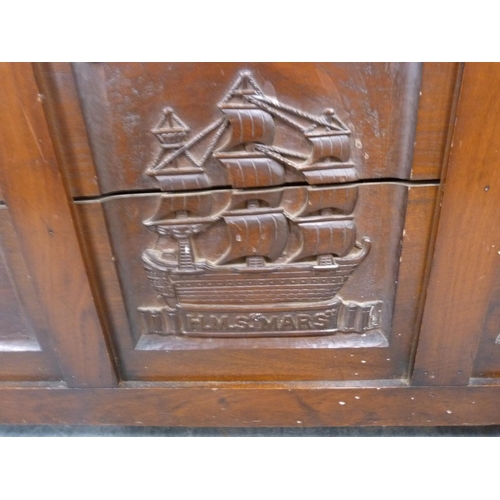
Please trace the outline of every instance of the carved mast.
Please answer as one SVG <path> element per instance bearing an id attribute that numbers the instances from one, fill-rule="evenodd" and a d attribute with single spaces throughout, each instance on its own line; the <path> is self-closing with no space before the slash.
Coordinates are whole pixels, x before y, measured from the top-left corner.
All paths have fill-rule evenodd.
<path id="1" fill-rule="evenodd" d="M 162 150 L 154 164 L 146 170 L 145 174 L 156 178 L 163 191 L 174 191 L 206 188 L 210 185 L 210 180 L 205 172 L 204 165 L 216 146 L 219 139 L 227 125 L 227 120 L 223 118 L 213 123 L 197 135 L 187 140 L 190 130 L 188 126 L 175 114 L 171 108 L 164 108 L 164 117 L 152 131 L 161 144 Z M 190 151 L 198 142 L 212 135 L 212 142 L 204 156 L 198 161 Z"/>
<path id="2" fill-rule="evenodd" d="M 190 153 L 189 149 L 202 139 L 218 128 L 216 135 L 220 135 L 225 127 L 225 123 L 220 120 L 208 127 L 190 140 L 186 140 L 190 131 L 188 127 L 170 108 L 163 109 L 164 117 L 152 131 L 162 146 L 162 152 L 154 165 L 146 171 L 146 174 L 156 177 L 163 191 L 180 191 L 190 189 L 197 189 L 209 186 L 210 182 L 203 168 Z M 207 229 L 215 220 L 211 217 L 212 201 L 211 195 L 206 194 L 168 195 L 162 196 L 156 213 L 149 219 L 144 221 L 145 225 L 153 229 L 162 236 L 170 236 L 176 239 L 178 244 L 178 268 L 184 271 L 196 271 L 191 241 L 191 237 Z M 144 252 L 143 259 L 148 262 L 161 261 L 161 252 L 150 248 Z"/>
<path id="3" fill-rule="evenodd" d="M 217 121 L 209 126 L 203 131 L 188 141 L 187 137 L 190 132 L 189 127 L 175 114 L 171 108 L 165 108 L 163 118 L 160 122 L 152 131 L 159 141 L 162 147 L 162 151 L 155 164 L 146 171 L 147 175 L 154 176 L 158 181 L 163 191 L 197 189 L 209 186 L 210 182 L 204 170 L 203 165 L 210 155 L 227 125 L 227 121 L 223 119 Z M 182 196 L 163 195 L 156 213 L 143 223 L 163 236 L 171 236 L 177 240 L 179 249 L 178 254 L 178 265 L 180 270 L 191 271 L 196 271 L 191 240 L 192 236 L 206 230 L 216 219 L 211 216 L 212 198 L 208 193 Z M 190 148 L 213 132 L 214 136 L 211 145 L 201 161 L 197 161 L 190 152 Z M 157 251 L 151 249 L 145 252 L 144 258 L 150 261 L 158 259 Z"/>
<path id="4" fill-rule="evenodd" d="M 284 184 L 285 180 L 285 167 L 254 148 L 256 144 L 272 144 L 274 140 L 275 128 L 273 117 L 268 113 L 249 101 L 249 97 L 263 94 L 249 72 L 243 72 L 224 100 L 218 106 L 230 121 L 230 135 L 228 140 L 214 155 L 227 169 L 231 186 L 235 188 L 260 188 Z M 246 209 L 223 213 L 223 217 L 227 225 L 230 237 L 231 245 L 226 253 L 217 263 L 221 264 L 231 262 L 241 258 L 246 258 L 247 267 L 260 268 L 265 266 L 265 257 L 273 261 L 280 256 L 287 242 L 288 234 L 288 223 L 282 209 L 278 207 L 271 208 L 261 207 L 259 197 L 247 199 Z"/>
<path id="5" fill-rule="evenodd" d="M 199 194 L 173 195 L 162 196 L 157 212 L 149 219 L 143 222 L 148 227 L 150 227 L 163 236 L 171 236 L 177 240 L 179 248 L 178 255 L 178 265 L 179 269 L 187 271 L 196 271 L 191 242 L 191 237 L 207 229 L 217 219 L 211 216 L 212 204 L 212 197 L 209 193 Z M 152 253 L 153 259 L 156 254 Z"/>

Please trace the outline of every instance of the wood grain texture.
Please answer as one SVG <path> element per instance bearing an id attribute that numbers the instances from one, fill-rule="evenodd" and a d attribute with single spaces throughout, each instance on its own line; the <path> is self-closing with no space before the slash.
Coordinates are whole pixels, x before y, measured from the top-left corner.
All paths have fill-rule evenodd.
<path id="1" fill-rule="evenodd" d="M 448 126 L 458 72 L 458 63 L 423 63 L 415 146 L 415 160 L 413 164 L 411 177 L 416 180 L 425 179 L 438 179 L 440 175 Z M 73 196 L 93 196 L 97 194 L 97 181 L 96 174 L 88 145 L 87 134 L 84 126 L 72 71 L 68 63 L 43 63 L 43 72 L 47 80 L 46 95 L 54 104 L 53 113 L 61 133 L 65 140 L 64 145 L 66 158 L 68 159 L 67 170 L 72 179 L 71 183 Z M 374 70 L 367 66 L 366 75 L 362 72 L 351 79 L 360 88 L 365 87 L 369 77 L 373 80 Z M 135 64 L 140 78 L 148 74 L 143 65 Z M 373 115 L 376 98 L 367 108 Z M 171 75 L 173 67 L 165 65 L 167 75 Z M 146 91 L 151 92 L 151 84 Z M 128 98 L 125 93 L 124 98 Z"/>
<path id="2" fill-rule="evenodd" d="M 440 179 L 444 163 L 447 159 L 448 148 L 452 132 L 461 80 L 462 70 L 462 65 L 458 63 L 424 63 L 422 69 L 422 81 L 420 89 L 420 94 L 411 178 L 415 180 Z"/>
<path id="3" fill-rule="evenodd" d="M 27 265 L 44 315 L 47 321 L 53 349 L 57 354 L 64 380 L 71 386 L 111 386 L 115 381 L 114 373 L 95 308 L 73 222 L 73 218 L 57 163 L 31 64 L 1 64 L 0 69 L 2 84 L 2 97 L 0 104 L 1 115 L 10 118 L 0 123 L 0 156 L 2 164 L 0 171 L 0 182 Z"/>
<path id="4" fill-rule="evenodd" d="M 24 351 L 22 352 L 0 352 L 0 381 L 13 384 L 28 382 L 51 381 L 61 381 L 62 377 L 60 368 L 55 357 L 55 353 L 39 351 L 35 352 Z"/>
<path id="5" fill-rule="evenodd" d="M 228 339 L 217 342 L 213 339 L 206 343 L 188 342 L 173 348 L 166 345 L 135 347 L 141 333 L 137 324 L 138 319 L 137 306 L 157 297 L 150 290 L 141 259 L 141 251 L 148 242 L 156 237 L 142 225 L 143 216 L 156 207 L 157 195 L 115 197 L 98 202 L 78 202 L 79 215 L 85 219 L 86 236 L 94 249 L 94 257 L 99 263 L 97 268 L 101 274 L 99 287 L 105 294 L 116 340 L 121 346 L 121 364 L 125 369 L 123 377 L 127 379 L 163 380 L 174 379 L 254 379 L 290 379 L 300 373 L 300 377 L 317 379 L 325 376 L 347 378 L 350 372 L 354 378 L 370 378 L 372 370 L 387 374 L 391 366 L 384 349 L 347 349 L 331 349 L 329 345 L 322 346 L 317 339 L 279 340 L 273 341 Z M 363 187 L 363 192 L 370 191 L 371 196 L 361 204 L 366 212 L 376 211 L 383 201 L 391 200 L 400 210 L 385 213 L 394 223 L 381 224 L 383 230 L 377 227 L 378 233 L 373 235 L 374 241 L 390 240 L 376 247 L 373 254 L 376 264 L 365 269 L 358 284 L 346 298 L 355 299 L 362 292 L 367 299 L 377 298 L 377 291 L 385 291 L 384 297 L 391 297 L 385 310 L 385 325 L 389 328 L 394 291 L 394 278 L 397 272 L 399 244 L 406 191 L 404 186 L 377 186 Z M 371 230 L 369 220 L 365 219 L 360 229 L 361 233 Z M 373 285 L 371 290 L 363 287 L 363 276 Z M 107 224 L 99 213 L 101 203 L 106 212 Z M 104 242 L 112 235 L 108 251 Z M 392 249 L 385 255 L 383 249 L 387 245 Z"/>
<path id="6" fill-rule="evenodd" d="M 35 326 L 43 328 L 43 317 L 40 313 L 37 298 L 19 248 L 16 244 L 14 231 L 13 231 L 7 208 L 0 205 L 0 351 L 38 351 L 42 349 L 36 337 Z M 26 311 L 31 309 L 35 316 L 30 319 Z"/>
<path id="7" fill-rule="evenodd" d="M 391 341 L 393 351 L 392 356 L 395 369 L 395 373 L 399 373 L 401 378 L 407 378 L 411 372 L 413 356 L 418 337 L 428 278 L 427 271 L 429 263 L 427 256 L 431 250 L 433 225 L 439 187 L 434 185 L 426 186 L 412 186 L 408 188 L 408 203 L 402 239 L 402 246 L 398 278 L 398 284 L 392 328 L 393 334 Z"/>
<path id="8" fill-rule="evenodd" d="M 56 357 L 52 350 L 47 324 L 41 310 L 40 305 L 15 232 L 13 227 L 8 208 L 4 205 L 0 205 L 0 380 L 10 382 L 48 380 L 62 380 Z"/>
<path id="9" fill-rule="evenodd" d="M 44 109 L 59 165 L 67 178 L 71 195 L 76 197 L 81 196 L 94 196 L 99 194 L 97 174 L 95 169 L 74 81 L 71 64 L 58 62 L 60 63 L 40 63 L 34 64 L 37 85 L 43 97 Z"/>
<path id="10" fill-rule="evenodd" d="M 500 99 L 497 89 L 500 84 L 500 64 L 466 64 L 463 78 L 463 85 L 457 112 L 457 122 L 446 179 L 428 291 L 413 376 L 413 383 L 427 385 L 466 385 L 470 378 L 488 304 L 495 282 L 494 270 L 500 257 L 498 250 L 500 246 L 500 161 L 498 142 L 500 131 Z"/>
<path id="11" fill-rule="evenodd" d="M 236 80 L 240 71 L 249 70 L 267 95 L 287 105 L 300 108 L 310 114 L 321 114 L 325 108 L 334 108 L 341 120 L 352 130 L 353 148 L 353 160 L 361 178 L 409 178 L 410 173 L 420 82 L 420 65 L 413 63 L 207 63 L 87 63 L 76 63 L 74 67 L 78 91 L 98 175 L 101 193 L 149 190 L 157 188 L 152 178 L 143 173 L 152 164 L 161 149 L 152 132 L 163 115 L 162 110 L 167 106 L 173 108 L 177 116 L 191 129 L 193 137 L 222 115 L 217 104 Z M 301 142 L 298 138 L 282 137 L 278 131 L 276 137 L 283 147 L 294 149 Z"/>
<path id="12" fill-rule="evenodd" d="M 172 384 L 165 387 L 152 387 L 105 389 L 11 388 L 0 388 L 0 424 L 98 425 L 201 426 L 205 427 L 274 426 L 306 427 L 311 426 L 364 426 L 385 425 L 389 426 L 484 425 L 499 424 L 500 387 L 420 387 L 388 386 L 382 380 L 370 387 L 335 387 L 324 384 L 208 384 L 204 385 Z"/>
<path id="13" fill-rule="evenodd" d="M 354 302 L 381 298 L 389 305 L 384 320 L 388 342 L 383 345 L 336 346 L 306 345 L 307 340 L 282 339 L 257 339 L 253 347 L 248 339 L 213 339 L 181 346 L 149 338 L 138 326 L 137 308 L 158 301 L 145 275 L 140 255 L 157 237 L 141 223 L 154 212 L 159 196 L 141 175 L 154 157 L 152 130 L 163 107 L 170 104 L 195 128 L 215 117 L 218 100 L 241 65 L 92 65 L 79 67 L 79 97 L 68 64 L 14 65 L 0 65 L 1 91 L 0 110 L 6 119 L 0 123 L 0 205 L 0 241 L 4 256 L 0 258 L 0 296 L 9 297 L 5 267 L 19 291 L 15 306 L 1 305 L 26 311 L 42 349 L 38 352 L 0 352 L 0 407 L 0 423 L 116 425 L 205 426 L 478 425 L 500 424 L 500 344 L 495 343 L 500 332 L 500 161 L 498 142 L 500 135 L 500 64 L 466 64 L 462 79 L 458 63 L 423 64 L 421 81 L 418 66 L 390 65 L 274 64 L 250 65 L 266 94 L 313 112 L 322 112 L 325 96 L 333 102 L 361 142 L 357 155 L 365 172 L 356 209 L 359 235 L 372 237 L 372 252 L 345 285 L 346 299 Z M 212 242 L 198 239 L 209 254 L 220 255 L 216 237 Z M 439 179 L 445 164 L 448 172 L 440 187 L 424 180 Z M 411 177 L 412 182 L 366 180 Z M 100 195 L 123 189 L 132 191 L 126 195 Z M 99 180 L 90 154 L 98 159 Z M 442 205 L 438 223 L 435 217 L 442 194 Z M 70 196 L 92 197 L 72 203 Z M 91 152 L 86 132 L 93 136 Z M 189 97 L 198 82 L 195 100 Z M 457 126 L 451 143 L 456 110 Z M 461 100 L 456 97 L 462 80 Z M 80 108 L 85 109 L 86 128 Z"/>
<path id="14" fill-rule="evenodd" d="M 474 366 L 472 376 L 478 378 L 498 379 L 500 376 L 500 258 L 495 265 L 491 272 L 494 277 L 494 282 L 492 291 L 490 295 L 482 328 L 482 332 L 474 361 Z"/>
<path id="15" fill-rule="evenodd" d="M 71 66 L 67 63 L 42 63 L 38 74 L 43 76 L 42 91 L 47 101 L 49 122 L 54 123 L 57 132 L 63 160 L 62 165 L 70 179 L 72 197 L 94 196 L 99 193 L 98 180 L 89 145 Z M 415 147 L 411 178 L 415 180 L 439 179 L 445 150 L 448 125 L 452 111 L 459 69 L 458 63 L 423 63 L 422 70 Z M 374 80 L 377 70 L 368 66 L 358 73 L 345 67 L 345 80 L 349 85 L 353 83 L 364 92 Z M 365 106 L 373 126 L 380 131 L 383 126 L 383 114 L 376 110 L 381 100 L 375 93 Z M 133 78 L 139 78 L 139 83 L 146 78 L 146 97 L 151 94 L 154 82 L 144 65 L 130 64 L 126 75 L 137 73 Z M 128 189 L 132 186 L 137 189 L 154 187 L 147 178 L 139 179 L 142 166 L 137 166 L 137 173 L 133 174 L 137 179 L 128 178 L 123 185 Z M 165 64 L 165 83 L 156 82 L 161 86 L 172 78 L 172 88 L 177 80 L 177 76 L 172 73 L 173 68 Z M 380 155 L 375 151 L 367 151 L 370 164 L 375 167 Z M 126 128 L 132 126 L 138 115 L 131 113 L 122 125 Z M 112 135 L 112 123 L 101 123 L 104 132 Z M 134 96 L 126 94 L 131 90 L 125 88 L 125 93 L 122 98 L 129 101 Z M 133 154 L 144 156 L 137 144 Z M 385 92 L 382 82 L 379 75 L 377 85 Z M 157 110 L 159 113 L 165 103 L 166 96 L 161 102 Z M 147 135 L 147 140 L 153 144 L 154 137 Z M 103 97 L 104 109 L 109 105 Z M 400 99 L 395 92 L 392 99 Z M 379 172 L 375 176 L 390 175 Z M 125 188 L 113 187 L 111 191 Z M 157 119 L 155 114 L 150 125 Z M 116 98 L 117 94 L 113 93 L 111 98 Z M 149 128 L 143 132 L 149 135 Z M 349 81 L 349 71 L 353 72 Z M 363 119 L 360 114 L 356 119 Z M 124 81 L 123 86 L 129 85 Z M 118 177 L 124 175 L 123 171 Z"/>

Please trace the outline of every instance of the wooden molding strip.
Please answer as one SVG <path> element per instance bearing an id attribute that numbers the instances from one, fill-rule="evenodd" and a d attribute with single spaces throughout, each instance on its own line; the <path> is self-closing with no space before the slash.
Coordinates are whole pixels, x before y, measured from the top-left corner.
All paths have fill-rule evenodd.
<path id="1" fill-rule="evenodd" d="M 444 191 L 427 295 L 412 381 L 416 385 L 467 385 L 471 376 L 473 363 L 495 277 L 494 269 L 500 259 L 500 150 L 498 146 L 500 134 L 500 98 L 497 90 L 500 85 L 500 64 L 471 63 L 465 65 L 462 90 L 458 106 L 456 127 L 444 187 Z"/>
<path id="2" fill-rule="evenodd" d="M 2 82 L 0 105 L 1 120 L 0 125 L 0 186 L 12 218 L 32 280 L 48 324 L 52 341 L 52 349 L 56 352 L 65 381 L 71 387 L 112 387 L 116 382 L 116 377 L 98 318 L 75 229 L 71 203 L 65 190 L 42 106 L 43 96 L 39 94 L 31 64 L 25 63 L 6 63 L 0 65 L 0 78 Z"/>
<path id="3" fill-rule="evenodd" d="M 128 425 L 217 427 L 224 426 L 295 426 L 299 427 L 400 425 L 415 426 L 460 425 L 488 425 L 500 423 L 500 387 L 421 387 L 333 388 L 316 383 L 312 385 L 283 384 L 279 385 L 252 384 L 235 386 L 189 386 L 178 384 L 163 388 L 73 389 L 13 387 L 0 388 L 0 424 L 69 425 Z"/>

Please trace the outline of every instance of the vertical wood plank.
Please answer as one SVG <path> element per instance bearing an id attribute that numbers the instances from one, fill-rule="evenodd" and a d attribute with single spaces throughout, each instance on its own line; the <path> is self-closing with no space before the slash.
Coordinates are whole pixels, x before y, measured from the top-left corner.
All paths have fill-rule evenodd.
<path id="1" fill-rule="evenodd" d="M 500 96 L 500 64 L 473 63 L 465 66 L 462 89 L 458 106 L 456 126 L 444 189 L 442 204 L 426 302 L 412 380 L 413 384 L 430 385 L 466 385 L 469 380 L 495 275 L 492 271 L 500 257 Z"/>
<path id="2" fill-rule="evenodd" d="M 22 247 L 22 251 L 49 326 L 53 348 L 57 355 L 65 381 L 71 387 L 111 387 L 117 382 L 112 362 L 97 314 L 75 229 L 72 204 L 67 195 L 57 162 L 54 149 L 45 118 L 38 89 L 34 77 L 32 65 L 24 63 L 0 64 L 1 95 L 0 110 L 2 118 L 0 122 L 0 185 Z"/>
<path id="3" fill-rule="evenodd" d="M 100 194 L 96 172 L 91 152 L 70 63 L 33 63 L 36 84 L 45 97 L 43 106 L 59 165 L 64 177 L 68 180 L 67 190 L 73 197 L 84 196 L 96 196 Z"/>
<path id="4" fill-rule="evenodd" d="M 460 63 L 424 63 L 422 69 L 422 80 L 418 111 L 411 178 L 415 180 L 437 179 L 441 177 L 444 163 L 448 153 L 447 148 L 449 127 L 453 125 L 457 98 L 460 85 L 462 69 Z"/>

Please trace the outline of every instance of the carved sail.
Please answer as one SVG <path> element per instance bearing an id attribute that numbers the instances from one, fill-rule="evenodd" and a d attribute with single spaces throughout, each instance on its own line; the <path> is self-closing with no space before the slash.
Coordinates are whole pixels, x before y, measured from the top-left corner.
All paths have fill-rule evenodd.
<path id="1" fill-rule="evenodd" d="M 269 145 L 273 143 L 275 132 L 275 125 L 272 116 L 264 111 L 256 107 L 251 105 L 247 107 L 235 108 L 229 108 L 228 105 L 221 105 L 221 109 L 228 117 L 231 127 L 231 135 L 228 142 L 221 148 L 225 150 L 233 148 L 236 146 L 255 142 Z"/>
<path id="2" fill-rule="evenodd" d="M 333 214 L 351 214 L 355 208 L 358 196 L 358 189 L 355 185 L 347 188 L 341 187 L 318 188 L 310 187 L 288 191 L 284 193 L 282 205 L 289 214 L 296 217 L 300 217 L 324 210 L 329 210 Z"/>
<path id="3" fill-rule="evenodd" d="M 211 220 L 211 214 L 213 202 L 213 196 L 208 193 L 200 194 L 193 193 L 182 195 L 165 195 L 161 197 L 160 203 L 156 212 L 152 217 L 143 223 L 147 226 L 152 226 L 176 224 L 182 219 L 184 224 L 196 223 L 202 220 Z"/>
<path id="4" fill-rule="evenodd" d="M 309 257 L 316 257 L 322 255 L 332 255 L 340 257 L 344 257 L 353 249 L 356 239 L 356 228 L 353 219 L 346 219 L 342 220 L 336 219 L 326 220 L 322 216 L 317 218 L 308 218 L 307 221 L 302 221 L 297 223 L 299 229 L 302 237 L 302 244 L 300 250 L 292 257 L 292 261 L 296 261 Z"/>
<path id="5" fill-rule="evenodd" d="M 313 185 L 330 184 L 352 182 L 358 179 L 358 177 L 354 167 L 342 168 L 330 168 L 329 166 L 325 167 L 320 165 L 306 165 L 299 169 L 306 179 L 308 183 Z"/>
<path id="6" fill-rule="evenodd" d="M 231 186 L 237 188 L 263 187 L 283 184 L 285 179 L 285 171 L 283 166 L 274 160 L 258 152 L 248 152 L 244 150 L 236 151 L 226 151 L 241 145 L 252 145 L 256 143 L 272 144 L 275 130 L 273 118 L 267 113 L 254 106 L 235 108 L 227 108 L 228 104 L 220 106 L 222 110 L 228 117 L 231 125 L 230 130 L 231 135 L 228 141 L 215 155 L 228 170 Z"/>
<path id="7" fill-rule="evenodd" d="M 357 179 L 357 174 L 353 165 L 349 163 L 350 153 L 349 129 L 343 124 L 332 109 L 325 110 L 324 115 L 320 117 L 309 114 L 261 95 L 256 94 L 246 97 L 250 102 L 286 124 L 300 131 L 311 143 L 311 151 L 308 157 L 302 162 L 296 161 L 300 156 L 293 152 L 288 152 L 272 145 L 259 144 L 255 146 L 258 151 L 275 160 L 301 173 L 309 184 L 315 185 L 346 182 L 351 182 Z"/>
<path id="8" fill-rule="evenodd" d="M 259 202 L 259 207 L 278 207 L 283 196 L 283 191 L 280 189 L 267 189 L 255 190 L 244 190 L 232 191 L 227 209 L 232 211 L 240 209 L 246 209 L 249 202 Z"/>
<path id="9" fill-rule="evenodd" d="M 308 134 L 308 138 L 312 145 L 312 151 L 307 163 L 312 164 L 324 159 L 334 160 L 341 162 L 347 162 L 350 157 L 350 143 L 347 135 L 329 135 L 313 136 L 312 134 Z"/>
<path id="10" fill-rule="evenodd" d="M 217 156 L 228 170 L 231 186 L 235 188 L 244 188 L 274 186 L 283 184 L 285 179 L 285 172 L 283 166 L 271 159 L 257 153 L 250 155 L 244 153 L 239 157 L 223 157 L 221 154 Z"/>
<path id="11" fill-rule="evenodd" d="M 287 242 L 289 232 L 287 220 L 281 211 L 268 211 L 257 214 L 255 210 L 250 213 L 239 212 L 232 215 L 224 215 L 224 219 L 226 223 L 230 236 L 231 246 L 227 252 L 220 260 L 218 264 L 227 263 L 245 257 L 257 256 L 269 258 L 271 261 L 277 259 L 281 254 Z"/>
<path id="12" fill-rule="evenodd" d="M 285 180 L 285 169 L 282 164 L 255 150 L 255 144 L 270 145 L 274 142 L 275 130 L 274 118 L 269 113 L 250 102 L 249 98 L 262 93 L 249 74 L 245 73 L 240 78 L 227 97 L 219 106 L 221 110 L 227 117 L 230 124 L 229 131 L 230 135 L 226 143 L 214 154 L 228 170 L 231 187 L 238 188 L 265 187 L 284 184 Z"/>
<path id="13" fill-rule="evenodd" d="M 328 126 L 320 126 L 305 134 L 312 146 L 311 154 L 308 159 L 299 166 L 299 169 L 309 183 L 315 185 L 322 184 L 350 182 L 354 181 L 358 178 L 357 173 L 353 165 L 349 163 L 351 148 L 347 129 L 341 132 L 336 132 Z M 333 110 L 327 110 L 331 115 L 325 115 L 325 120 L 333 120 Z"/>

